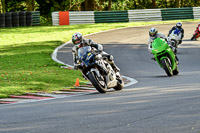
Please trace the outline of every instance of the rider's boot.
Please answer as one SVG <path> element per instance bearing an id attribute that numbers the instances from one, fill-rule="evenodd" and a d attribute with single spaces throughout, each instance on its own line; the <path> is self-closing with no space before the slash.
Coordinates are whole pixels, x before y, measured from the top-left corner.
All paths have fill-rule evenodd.
<path id="1" fill-rule="evenodd" d="M 116 73 L 120 71 L 120 70 L 116 65 L 114 62 L 113 56 L 111 55 L 105 55 L 103 56 L 107 58 L 105 58 L 107 61 L 111 66 Z"/>
<path id="2" fill-rule="evenodd" d="M 120 72 L 120 70 L 116 65 L 114 62 L 112 65 L 111 63 L 111 65 L 113 69 L 116 73 L 119 72 Z"/>
<path id="3" fill-rule="evenodd" d="M 153 60 L 156 61 L 155 57 L 154 56 L 150 58 Z"/>
<path id="4" fill-rule="evenodd" d="M 115 61 L 110 61 L 110 64 L 113 69 L 114 70 L 117 77 L 118 78 L 120 78 L 120 72 L 119 74 L 120 70 L 116 65 L 114 62 Z"/>

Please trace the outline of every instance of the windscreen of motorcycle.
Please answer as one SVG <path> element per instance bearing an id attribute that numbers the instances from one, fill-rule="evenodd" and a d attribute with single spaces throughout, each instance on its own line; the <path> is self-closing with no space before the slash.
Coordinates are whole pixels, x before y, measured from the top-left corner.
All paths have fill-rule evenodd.
<path id="1" fill-rule="evenodd" d="M 152 46 L 152 53 L 156 53 L 160 52 L 164 50 L 168 47 L 168 45 L 164 39 L 160 38 L 157 38 L 153 41 Z"/>
<path id="2" fill-rule="evenodd" d="M 84 46 L 86 47 L 82 47 L 78 49 L 78 55 L 79 59 L 84 60 L 86 58 L 88 51 L 91 51 L 91 47 L 89 46 Z"/>

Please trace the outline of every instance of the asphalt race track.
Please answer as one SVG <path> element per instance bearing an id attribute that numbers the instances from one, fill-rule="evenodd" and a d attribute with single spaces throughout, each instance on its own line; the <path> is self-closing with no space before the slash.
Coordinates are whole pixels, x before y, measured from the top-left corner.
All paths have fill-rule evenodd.
<path id="1" fill-rule="evenodd" d="M 103 44 L 105 51 L 113 55 L 116 63 L 120 68 L 123 75 L 136 79 L 138 83 L 125 88 L 121 91 L 112 91 L 102 95 L 98 93 L 73 97 L 30 103 L 16 104 L 8 105 L 0 107 L 0 133 L 200 133 L 200 41 L 189 41 L 198 23 L 199 22 L 184 22 L 183 27 L 185 31 L 185 36 L 182 44 L 178 47 L 179 67 L 180 72 L 178 76 L 168 77 L 155 61 L 151 60 L 152 55 L 150 55 L 147 49 L 148 31 L 151 27 L 156 27 L 160 33 L 167 34 L 170 29 L 174 24 L 155 25 L 149 26 L 127 28 L 109 31 L 91 35 L 86 37 L 92 39 L 96 42 Z M 72 57 L 71 52 L 72 44 L 68 44 L 58 51 L 58 59 L 63 62 L 72 65 Z"/>

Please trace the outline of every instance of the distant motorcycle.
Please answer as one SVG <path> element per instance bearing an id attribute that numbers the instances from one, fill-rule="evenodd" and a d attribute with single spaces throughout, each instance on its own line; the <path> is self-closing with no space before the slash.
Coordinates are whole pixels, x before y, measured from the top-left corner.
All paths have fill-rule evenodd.
<path id="1" fill-rule="evenodd" d="M 152 46 L 152 52 L 156 61 L 157 61 L 160 66 L 160 67 L 164 69 L 168 76 L 178 75 L 179 72 L 178 67 L 178 62 L 176 60 L 175 55 L 174 53 L 165 40 L 160 38 L 157 38 L 153 41 Z"/>
<path id="2" fill-rule="evenodd" d="M 176 48 L 177 48 L 180 43 L 182 42 L 181 38 L 182 34 L 180 30 L 178 29 L 176 29 L 172 31 L 171 34 L 168 35 L 168 36 L 171 41 L 171 45 Z"/>
<path id="3" fill-rule="evenodd" d="M 200 35 L 200 26 L 198 26 L 194 32 L 193 36 L 192 36 L 191 40 L 196 40 Z"/>
<path id="4" fill-rule="evenodd" d="M 106 93 L 107 89 L 112 88 L 113 88 L 116 90 L 120 90 L 124 87 L 124 83 L 120 74 L 116 75 L 115 71 L 113 69 L 109 63 L 104 60 L 101 54 L 93 49 L 89 46 L 85 46 L 78 49 L 78 57 L 81 63 L 79 68 L 87 79 L 90 80 L 94 87 L 101 93 Z"/>

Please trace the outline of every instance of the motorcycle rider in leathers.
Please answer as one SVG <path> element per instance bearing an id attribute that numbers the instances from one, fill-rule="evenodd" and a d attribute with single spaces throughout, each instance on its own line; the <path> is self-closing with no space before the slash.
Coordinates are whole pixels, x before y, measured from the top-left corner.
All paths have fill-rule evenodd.
<path id="1" fill-rule="evenodd" d="M 200 26 L 200 22 L 199 22 L 197 27 L 196 28 L 195 32 L 196 30 L 199 31 Z M 197 40 L 196 36 L 193 40 Z"/>
<path id="2" fill-rule="evenodd" d="M 153 43 L 154 39 L 159 38 L 165 39 L 169 46 L 171 46 L 170 43 L 169 37 L 168 39 L 164 34 L 160 33 L 158 33 L 157 29 L 153 27 L 149 30 L 149 36 L 148 45 L 148 49 L 151 54 L 152 52 L 152 41 Z"/>
<path id="3" fill-rule="evenodd" d="M 173 51 L 175 51 L 175 47 L 172 46 L 171 43 L 170 39 L 165 36 L 164 34 L 160 33 L 158 33 L 158 30 L 156 28 L 152 27 L 149 31 L 149 36 L 148 45 L 148 49 L 151 55 L 152 51 L 152 41 L 153 43 L 154 39 L 159 38 L 165 39 L 165 40 L 169 46 L 172 50 Z M 176 60 L 178 61 L 178 58 L 175 53 Z M 156 58 L 152 57 L 153 60 L 156 60 L 154 59 Z"/>
<path id="4" fill-rule="evenodd" d="M 182 24 L 183 23 L 179 22 L 175 24 L 177 25 L 173 27 L 172 28 L 169 32 L 168 37 L 172 32 L 173 31 L 177 29 L 180 30 L 181 36 L 181 40 L 179 42 L 180 45 L 182 42 L 182 40 L 184 36 L 184 29 L 182 28 Z"/>
<path id="5" fill-rule="evenodd" d="M 112 67 L 113 69 L 116 73 L 117 75 L 120 70 L 115 64 L 113 58 L 113 56 L 108 54 L 107 53 L 103 51 L 103 46 L 100 44 L 98 44 L 94 42 L 90 39 L 85 39 L 83 38 L 81 33 L 77 32 L 78 33 L 74 33 L 72 37 L 72 41 L 74 45 L 72 49 L 73 60 L 74 64 L 74 69 L 78 69 L 80 66 L 78 58 L 78 49 L 85 46 L 89 46 L 93 47 L 97 50 L 101 52 L 103 59 L 107 61 Z"/>

